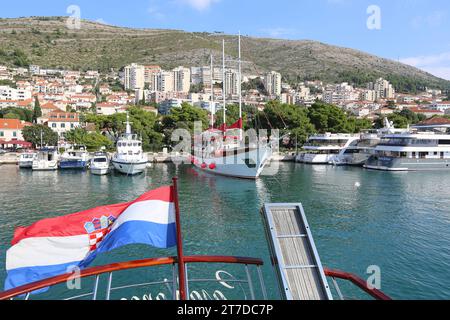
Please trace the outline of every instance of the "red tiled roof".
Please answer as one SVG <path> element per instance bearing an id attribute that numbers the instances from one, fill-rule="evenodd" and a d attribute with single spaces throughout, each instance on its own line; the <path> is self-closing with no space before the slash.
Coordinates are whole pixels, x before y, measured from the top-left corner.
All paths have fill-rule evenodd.
<path id="1" fill-rule="evenodd" d="M 418 126 L 429 125 L 450 125 L 450 119 L 446 118 L 439 117 L 435 117 L 424 121 L 417 124 Z"/>
<path id="2" fill-rule="evenodd" d="M 25 126 L 29 126 L 33 124 L 16 119 L 0 119 L 0 129 L 7 130 L 22 130 Z"/>

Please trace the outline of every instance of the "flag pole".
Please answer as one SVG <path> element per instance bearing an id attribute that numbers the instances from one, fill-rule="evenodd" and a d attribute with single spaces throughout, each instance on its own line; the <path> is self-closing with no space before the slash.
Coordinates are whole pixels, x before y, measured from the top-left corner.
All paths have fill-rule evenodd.
<path id="1" fill-rule="evenodd" d="M 183 252 L 183 244 L 181 228 L 180 210 L 179 206 L 178 191 L 178 178 L 173 178 L 173 187 L 176 218 L 177 245 L 178 266 L 179 276 L 179 284 L 180 298 L 182 301 L 186 300 L 186 279 L 185 266 Z"/>

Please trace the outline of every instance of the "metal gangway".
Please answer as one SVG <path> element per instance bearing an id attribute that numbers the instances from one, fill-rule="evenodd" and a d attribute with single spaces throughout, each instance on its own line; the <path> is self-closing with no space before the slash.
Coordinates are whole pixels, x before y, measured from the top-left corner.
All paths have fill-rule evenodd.
<path id="1" fill-rule="evenodd" d="M 275 267 L 280 287 L 281 295 L 288 300 L 334 300 L 322 265 L 303 208 L 301 204 L 266 204 L 262 211 L 264 221 L 271 254 L 272 261 Z"/>

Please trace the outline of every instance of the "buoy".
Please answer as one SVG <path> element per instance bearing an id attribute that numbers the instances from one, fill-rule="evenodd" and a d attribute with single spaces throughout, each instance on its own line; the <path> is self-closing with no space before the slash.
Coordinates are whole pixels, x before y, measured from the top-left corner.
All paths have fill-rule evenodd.
<path id="1" fill-rule="evenodd" d="M 204 162 L 201 166 L 202 169 L 206 169 L 207 168 L 207 164 L 205 163 Z"/>
<path id="2" fill-rule="evenodd" d="M 215 170 L 216 168 L 216 164 L 215 163 L 211 163 L 209 166 L 209 167 L 211 170 Z"/>

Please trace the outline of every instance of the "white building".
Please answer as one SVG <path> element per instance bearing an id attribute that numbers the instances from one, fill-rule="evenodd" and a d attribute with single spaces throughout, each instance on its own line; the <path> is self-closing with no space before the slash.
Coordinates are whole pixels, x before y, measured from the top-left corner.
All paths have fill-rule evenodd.
<path id="1" fill-rule="evenodd" d="M 372 83 L 372 82 L 368 84 L 368 89 L 371 90 L 375 90 L 376 100 L 385 99 L 394 99 L 395 97 L 395 91 L 393 87 L 389 82 L 389 81 L 382 79 L 384 78 L 380 78 L 374 83 Z"/>
<path id="2" fill-rule="evenodd" d="M 225 72 L 224 91 L 226 96 L 237 96 L 239 93 L 239 78 L 238 73 L 233 70 L 228 70 Z"/>
<path id="3" fill-rule="evenodd" d="M 144 89 L 145 85 L 145 71 L 144 66 L 134 64 L 125 67 L 124 72 L 124 82 L 125 90 L 129 90 Z"/>
<path id="4" fill-rule="evenodd" d="M 80 123 L 79 114 L 60 111 L 51 112 L 48 116 L 48 127 L 52 129 L 54 132 L 58 133 L 59 138 L 64 138 L 65 133 L 74 129 L 80 127 Z"/>
<path id="5" fill-rule="evenodd" d="M 21 101 L 28 100 L 32 98 L 32 93 L 33 87 L 30 85 L 16 88 L 12 88 L 8 86 L 0 86 L 0 100 L 12 100 Z"/>
<path id="6" fill-rule="evenodd" d="M 174 82 L 173 87 L 174 87 L 174 91 L 187 93 L 190 91 L 191 75 L 191 69 L 187 68 L 181 66 L 179 67 L 174 69 L 173 72 L 173 78 Z"/>
<path id="7" fill-rule="evenodd" d="M 282 91 L 282 78 L 281 74 L 274 71 L 273 71 L 266 74 L 264 80 L 264 85 L 266 89 L 266 90 L 270 96 L 280 96 Z"/>

